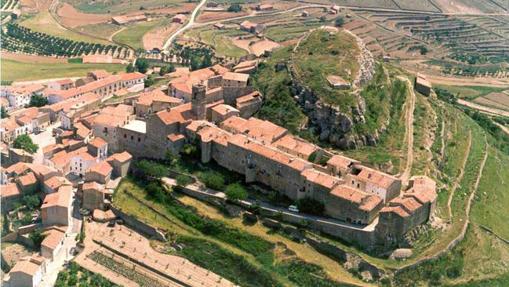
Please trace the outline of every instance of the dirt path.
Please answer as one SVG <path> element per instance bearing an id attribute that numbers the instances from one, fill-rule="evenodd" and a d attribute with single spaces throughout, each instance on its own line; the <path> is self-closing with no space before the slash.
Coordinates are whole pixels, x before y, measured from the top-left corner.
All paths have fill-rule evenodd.
<path id="1" fill-rule="evenodd" d="M 408 100 L 405 104 L 406 108 L 405 115 L 405 141 L 407 145 L 407 152 L 406 159 L 407 157 L 405 168 L 400 177 L 403 183 L 403 186 L 407 184 L 411 174 L 411 170 L 413 165 L 413 155 L 414 135 L 413 137 L 414 129 L 414 115 L 416 96 L 412 84 L 408 78 L 399 77 L 399 79 L 407 82 L 408 91 L 410 96 Z"/>
<path id="2" fill-rule="evenodd" d="M 509 128 L 508 128 L 503 125 L 496 122 L 493 122 L 502 129 L 502 131 L 504 131 L 508 136 L 509 134 Z"/>
<path id="3" fill-rule="evenodd" d="M 188 22 L 183 26 L 172 34 L 164 44 L 163 46 L 163 50 L 167 50 L 172 43 L 176 38 L 177 36 L 193 26 L 196 16 L 203 5 L 205 4 L 207 0 L 201 0 L 201 1 L 195 8 L 192 13 Z"/>
<path id="4" fill-rule="evenodd" d="M 126 29 L 128 28 L 125 26 L 123 27 L 119 30 L 110 35 L 108 39 L 109 41 L 113 42 L 113 37 L 117 34 L 125 30 Z"/>
<path id="5" fill-rule="evenodd" d="M 462 165 L 460 169 L 460 173 L 456 179 L 454 183 L 448 198 L 447 207 L 449 216 L 449 220 L 452 221 L 452 214 L 451 205 L 454 194 L 456 190 L 459 186 L 462 179 L 464 175 L 464 172 L 470 152 L 472 140 L 472 136 L 471 131 L 469 131 L 467 149 L 466 148 L 466 153 L 463 159 Z"/>
<path id="6" fill-rule="evenodd" d="M 494 108 L 487 107 L 485 106 L 470 102 L 460 99 L 457 100 L 458 104 L 462 105 L 478 110 L 482 112 L 490 113 L 490 114 L 502 116 L 509 117 L 509 112 Z"/>

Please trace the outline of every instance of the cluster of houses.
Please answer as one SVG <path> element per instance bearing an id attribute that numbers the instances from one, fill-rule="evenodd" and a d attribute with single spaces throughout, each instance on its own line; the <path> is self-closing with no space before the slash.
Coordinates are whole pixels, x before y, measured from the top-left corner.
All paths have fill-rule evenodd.
<path id="1" fill-rule="evenodd" d="M 262 105 L 263 96 L 250 85 L 250 73 L 256 70 L 258 61 L 246 61 L 229 68 L 219 65 L 192 71 L 187 68 L 178 68 L 172 74 L 166 90 L 144 88 L 145 75 L 138 73 L 113 75 L 105 71 L 94 71 L 77 80 L 59 80 L 45 86 L 3 87 L 1 96 L 8 102 L 10 117 L 1 121 L 1 140 L 9 145 L 17 135 L 41 131 L 51 123 L 61 124 L 52 131 L 57 143 L 42 147 L 42 163 L 20 156 L 10 158 L 11 165 L 5 166 L 0 174 L 2 211 L 11 211 L 25 194 L 38 194 L 43 201 L 38 217 L 46 235 L 40 253 L 20 261 L 13 267 L 7 279 L 11 286 L 37 286 L 49 263 L 61 254 L 66 236 L 72 224 L 73 204 L 78 197 L 84 208 L 94 211 L 94 216 L 103 217 L 109 206 L 112 193 L 121 178 L 126 176 L 133 158 L 164 158 L 168 152 L 178 154 L 186 144 L 199 144 L 202 162 L 207 163 L 213 160 L 222 166 L 245 176 L 246 183 L 260 183 L 270 187 L 293 200 L 314 200 L 323 203 L 325 214 L 355 228 L 373 225 L 380 242 L 396 242 L 413 228 L 428 221 L 433 214 L 437 195 L 435 182 L 426 176 L 413 177 L 407 189 L 403 190 L 400 179 L 366 166 L 357 161 L 338 154 L 334 154 L 291 134 L 284 128 L 273 123 L 253 117 Z M 49 104 L 39 108 L 27 108 L 27 99 L 35 94 L 47 97 Z M 122 103 L 107 105 L 104 101 L 116 93 L 127 94 Z"/>

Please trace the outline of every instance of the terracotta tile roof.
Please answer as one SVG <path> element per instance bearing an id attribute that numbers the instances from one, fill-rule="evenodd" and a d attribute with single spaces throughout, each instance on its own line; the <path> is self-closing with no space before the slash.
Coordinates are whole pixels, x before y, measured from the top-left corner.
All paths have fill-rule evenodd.
<path id="1" fill-rule="evenodd" d="M 394 213 L 401 217 L 407 217 L 411 214 L 409 214 L 400 206 L 387 206 L 383 208 L 382 208 L 380 212 L 381 213 Z"/>
<path id="2" fill-rule="evenodd" d="M 29 169 L 26 163 L 22 162 L 19 162 L 12 165 L 5 169 L 5 171 L 9 174 L 13 174 L 19 175 L 23 173 Z"/>
<path id="3" fill-rule="evenodd" d="M 310 168 L 311 169 L 306 169 L 300 174 L 308 181 L 321 186 L 328 189 L 332 189 L 335 186 L 340 182 L 340 179 L 336 177 L 326 174 Z"/>
<path id="4" fill-rule="evenodd" d="M 246 29 L 257 28 L 255 27 L 259 24 L 255 23 L 245 20 L 246 21 L 244 21 L 239 25 L 242 27 Z"/>
<path id="5" fill-rule="evenodd" d="M 80 138 L 84 139 L 91 134 L 91 130 L 84 125 L 83 123 L 79 122 L 78 122 L 74 124 L 74 128 L 76 129 L 76 136 L 77 134 Z"/>
<path id="6" fill-rule="evenodd" d="M 370 212 L 378 206 L 382 205 L 383 200 L 379 197 L 374 195 L 369 195 L 366 197 L 364 197 L 359 208 L 360 209 L 364 211 Z"/>
<path id="7" fill-rule="evenodd" d="M 54 190 L 56 190 L 63 186 L 67 186 L 66 185 L 70 186 L 71 184 L 66 178 L 59 176 L 53 176 L 45 181 L 44 184 Z"/>
<path id="8" fill-rule="evenodd" d="M 246 68 L 250 67 L 255 66 L 259 63 L 258 62 L 257 60 L 252 60 L 250 61 L 244 61 L 238 64 L 234 67 L 234 70 Z"/>
<path id="9" fill-rule="evenodd" d="M 223 116 L 225 116 L 232 112 L 239 112 L 238 110 L 229 105 L 224 104 L 220 104 L 213 107 L 212 110 L 213 111 Z"/>
<path id="10" fill-rule="evenodd" d="M 223 80 L 237 81 L 242 82 L 247 82 L 249 78 L 249 74 L 230 72 L 228 72 L 223 75 Z"/>
<path id="11" fill-rule="evenodd" d="M 358 190 L 345 185 L 338 185 L 331 191 L 331 195 L 332 195 L 336 196 L 353 203 L 360 204 L 362 203 L 363 198 L 367 197 L 369 195 Z"/>
<path id="12" fill-rule="evenodd" d="M 128 81 L 141 79 L 147 77 L 143 74 L 138 72 L 133 72 L 135 73 L 128 73 L 120 74 L 121 80 L 124 81 Z"/>
<path id="13" fill-rule="evenodd" d="M 250 102 L 259 98 L 261 99 L 262 96 L 259 91 L 255 91 L 253 92 L 248 94 L 244 96 L 242 96 L 236 99 L 236 105 L 242 105 Z"/>
<path id="14" fill-rule="evenodd" d="M 28 275 L 32 277 L 36 275 L 36 274 L 41 268 L 41 267 L 42 261 L 34 260 L 32 260 L 28 258 L 24 258 L 24 259 L 18 261 L 13 267 L 10 271 L 12 273 L 23 273 Z"/>
<path id="15" fill-rule="evenodd" d="M 229 70 L 229 69 L 225 67 L 218 64 L 216 64 L 213 66 L 209 68 L 214 71 L 216 75 L 222 75 L 230 71 Z"/>
<path id="16" fill-rule="evenodd" d="M 170 109 L 168 112 L 168 110 L 164 110 L 157 113 L 157 115 L 161 120 L 161 121 L 167 125 L 173 123 L 180 122 L 178 123 L 183 123 L 187 121 L 192 120 L 193 116 L 191 108 L 191 103 L 186 103 Z"/>
<path id="17" fill-rule="evenodd" d="M 31 171 L 32 170 L 36 175 L 43 177 L 52 173 L 57 172 L 56 169 L 50 167 L 45 165 L 39 164 L 27 164 L 27 165 Z"/>
<path id="18" fill-rule="evenodd" d="M 279 163 L 279 164 L 287 166 L 295 170 L 302 171 L 305 169 L 310 167 L 311 165 L 310 163 L 299 158 L 293 157 L 283 152 L 273 148 L 269 146 L 264 145 L 264 144 L 252 141 L 248 141 L 248 142 L 244 144 L 244 147 L 251 152 L 271 160 Z"/>
<path id="19" fill-rule="evenodd" d="M 106 176 L 110 175 L 113 169 L 109 163 L 106 162 L 108 161 L 103 161 L 101 162 L 96 164 L 91 167 L 88 171 L 89 172 L 94 172 L 103 176 Z"/>
<path id="20" fill-rule="evenodd" d="M 88 144 L 94 147 L 99 148 L 103 147 L 103 146 L 107 145 L 107 142 L 103 139 L 100 137 L 95 137 L 95 138 L 91 140 Z"/>
<path id="21" fill-rule="evenodd" d="M 359 162 L 353 159 L 340 155 L 334 155 L 327 161 L 327 165 L 333 166 L 337 168 L 343 169 L 347 169 L 349 168 L 351 164 L 358 163 L 360 163 Z"/>
<path id="22" fill-rule="evenodd" d="M 407 213 L 411 214 L 413 213 L 422 206 L 417 200 L 412 197 L 400 198 L 402 197 L 397 197 L 390 201 L 389 204 L 391 206 L 400 206 L 404 208 Z"/>
<path id="23" fill-rule="evenodd" d="M 70 204 L 72 199 L 72 188 L 69 184 L 69 186 L 63 186 L 59 188 L 57 192 L 51 193 L 46 195 L 42 204 L 41 209 L 53 207 L 69 207 Z"/>
<path id="24" fill-rule="evenodd" d="M 44 239 L 41 244 L 41 246 L 54 250 L 61 244 L 65 237 L 65 233 L 58 229 L 52 229 L 46 233 L 46 237 Z"/>
<path id="25" fill-rule="evenodd" d="M 58 80 L 55 82 L 61 85 L 67 85 L 74 84 L 74 82 L 70 79 L 61 79 L 63 80 Z"/>
<path id="26" fill-rule="evenodd" d="M 37 183 L 37 180 L 33 172 L 31 172 L 23 176 L 19 177 L 19 179 L 18 179 L 21 186 L 29 186 Z"/>
<path id="27" fill-rule="evenodd" d="M 225 146 L 228 144 L 228 140 L 230 139 L 231 134 L 215 126 L 209 125 L 210 124 L 205 124 L 198 127 L 197 128 L 197 133 L 200 137 L 202 142 L 208 142 L 212 141 L 221 145 Z M 194 121 L 197 122 L 199 121 Z M 192 126 L 191 129 L 193 128 Z"/>
<path id="28" fill-rule="evenodd" d="M 127 161 L 132 159 L 132 158 L 131 154 L 126 151 L 125 151 L 121 153 L 116 153 L 109 157 L 108 160 L 115 160 L 120 162 L 123 163 Z"/>
<path id="29" fill-rule="evenodd" d="M 190 72 L 189 76 L 189 80 L 192 84 L 196 84 L 202 81 L 205 81 L 212 77 L 216 75 L 214 71 L 212 69 L 208 68 L 205 68 L 201 69 Z"/>
<path id="30" fill-rule="evenodd" d="M 15 129 L 20 127 L 16 121 L 16 119 L 12 117 L 8 117 L 10 118 L 5 118 L 0 121 L 0 127 L 6 131 L 14 131 Z"/>
<path id="31" fill-rule="evenodd" d="M 97 182 L 93 181 L 91 182 L 87 182 L 83 184 L 82 188 L 84 191 L 87 190 L 93 190 L 102 191 L 104 188 L 105 187 Z"/>
<path id="32" fill-rule="evenodd" d="M 14 94 L 31 94 L 36 92 L 40 92 L 46 88 L 43 85 L 39 84 L 30 84 L 28 85 L 18 85 L 8 86 L 4 86 L 1 88 L 5 89 Z"/>
<path id="33" fill-rule="evenodd" d="M 315 152 L 318 148 L 314 145 L 302 139 L 296 137 L 290 134 L 288 134 L 273 143 L 273 145 L 290 153 L 294 152 L 303 156 L 307 160 L 311 154 Z"/>
<path id="34" fill-rule="evenodd" d="M 104 78 L 105 78 L 111 75 L 111 73 L 107 72 L 108 71 L 101 69 L 103 70 L 95 70 L 88 73 L 99 79 Z"/>
<path id="35" fill-rule="evenodd" d="M 174 97 L 170 97 L 160 90 L 152 90 L 154 91 L 145 92 L 140 94 L 138 98 L 136 103 L 142 105 L 148 106 L 152 105 L 152 103 L 156 101 L 158 102 L 173 103 L 175 104 L 182 103 L 182 100 Z"/>
<path id="36" fill-rule="evenodd" d="M 221 127 L 233 133 L 240 133 L 245 134 L 252 138 L 262 142 L 262 143 L 269 144 L 280 138 L 286 134 L 287 130 L 268 121 L 261 120 L 253 117 L 248 120 L 235 116 L 228 118 L 220 124 Z"/>
<path id="37" fill-rule="evenodd" d="M 1 198 L 6 198 L 19 195 L 21 194 L 19 189 L 16 183 L 11 183 L 4 185 L 0 185 L 0 192 Z"/>
<path id="38" fill-rule="evenodd" d="M 399 180 L 393 176 L 370 168 L 362 166 L 361 168 L 361 172 L 357 175 L 357 178 L 362 181 L 369 182 L 375 185 L 379 186 L 383 188 L 388 188 L 395 182 Z"/>
<path id="39" fill-rule="evenodd" d="M 173 133 L 167 136 L 168 140 L 172 141 L 170 142 L 175 142 L 185 138 L 185 136 L 181 134 L 177 134 Z"/>

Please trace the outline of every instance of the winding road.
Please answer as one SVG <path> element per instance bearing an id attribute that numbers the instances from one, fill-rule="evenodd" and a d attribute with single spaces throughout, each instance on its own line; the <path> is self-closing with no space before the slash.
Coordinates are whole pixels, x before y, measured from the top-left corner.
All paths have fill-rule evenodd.
<path id="1" fill-rule="evenodd" d="M 407 144 L 407 158 L 405 168 L 400 177 L 400 178 L 405 186 L 407 184 L 410 177 L 413 163 L 413 158 L 414 134 L 413 136 L 414 130 L 413 124 L 414 122 L 414 115 L 416 96 L 411 82 L 408 78 L 404 77 L 399 77 L 400 80 L 407 82 L 408 89 L 410 98 L 406 103 L 407 105 L 405 113 L 406 125 L 405 136 L 405 140 Z"/>
<path id="2" fill-rule="evenodd" d="M 201 0 L 201 1 L 194 9 L 188 22 L 174 33 L 170 36 L 163 46 L 163 50 L 167 50 L 175 39 L 177 39 L 175 38 L 186 30 L 193 26 L 196 16 L 201 8 L 206 2 L 208 0 Z"/>

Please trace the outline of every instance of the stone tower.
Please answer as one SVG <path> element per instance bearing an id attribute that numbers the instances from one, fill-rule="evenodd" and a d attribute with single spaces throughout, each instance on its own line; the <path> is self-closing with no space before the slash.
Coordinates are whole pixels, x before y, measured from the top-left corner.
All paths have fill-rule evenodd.
<path id="1" fill-rule="evenodd" d="M 206 120 L 206 86 L 202 84 L 196 84 L 192 86 L 192 97 L 191 99 L 192 111 L 195 116 L 196 121 L 197 120 Z"/>

